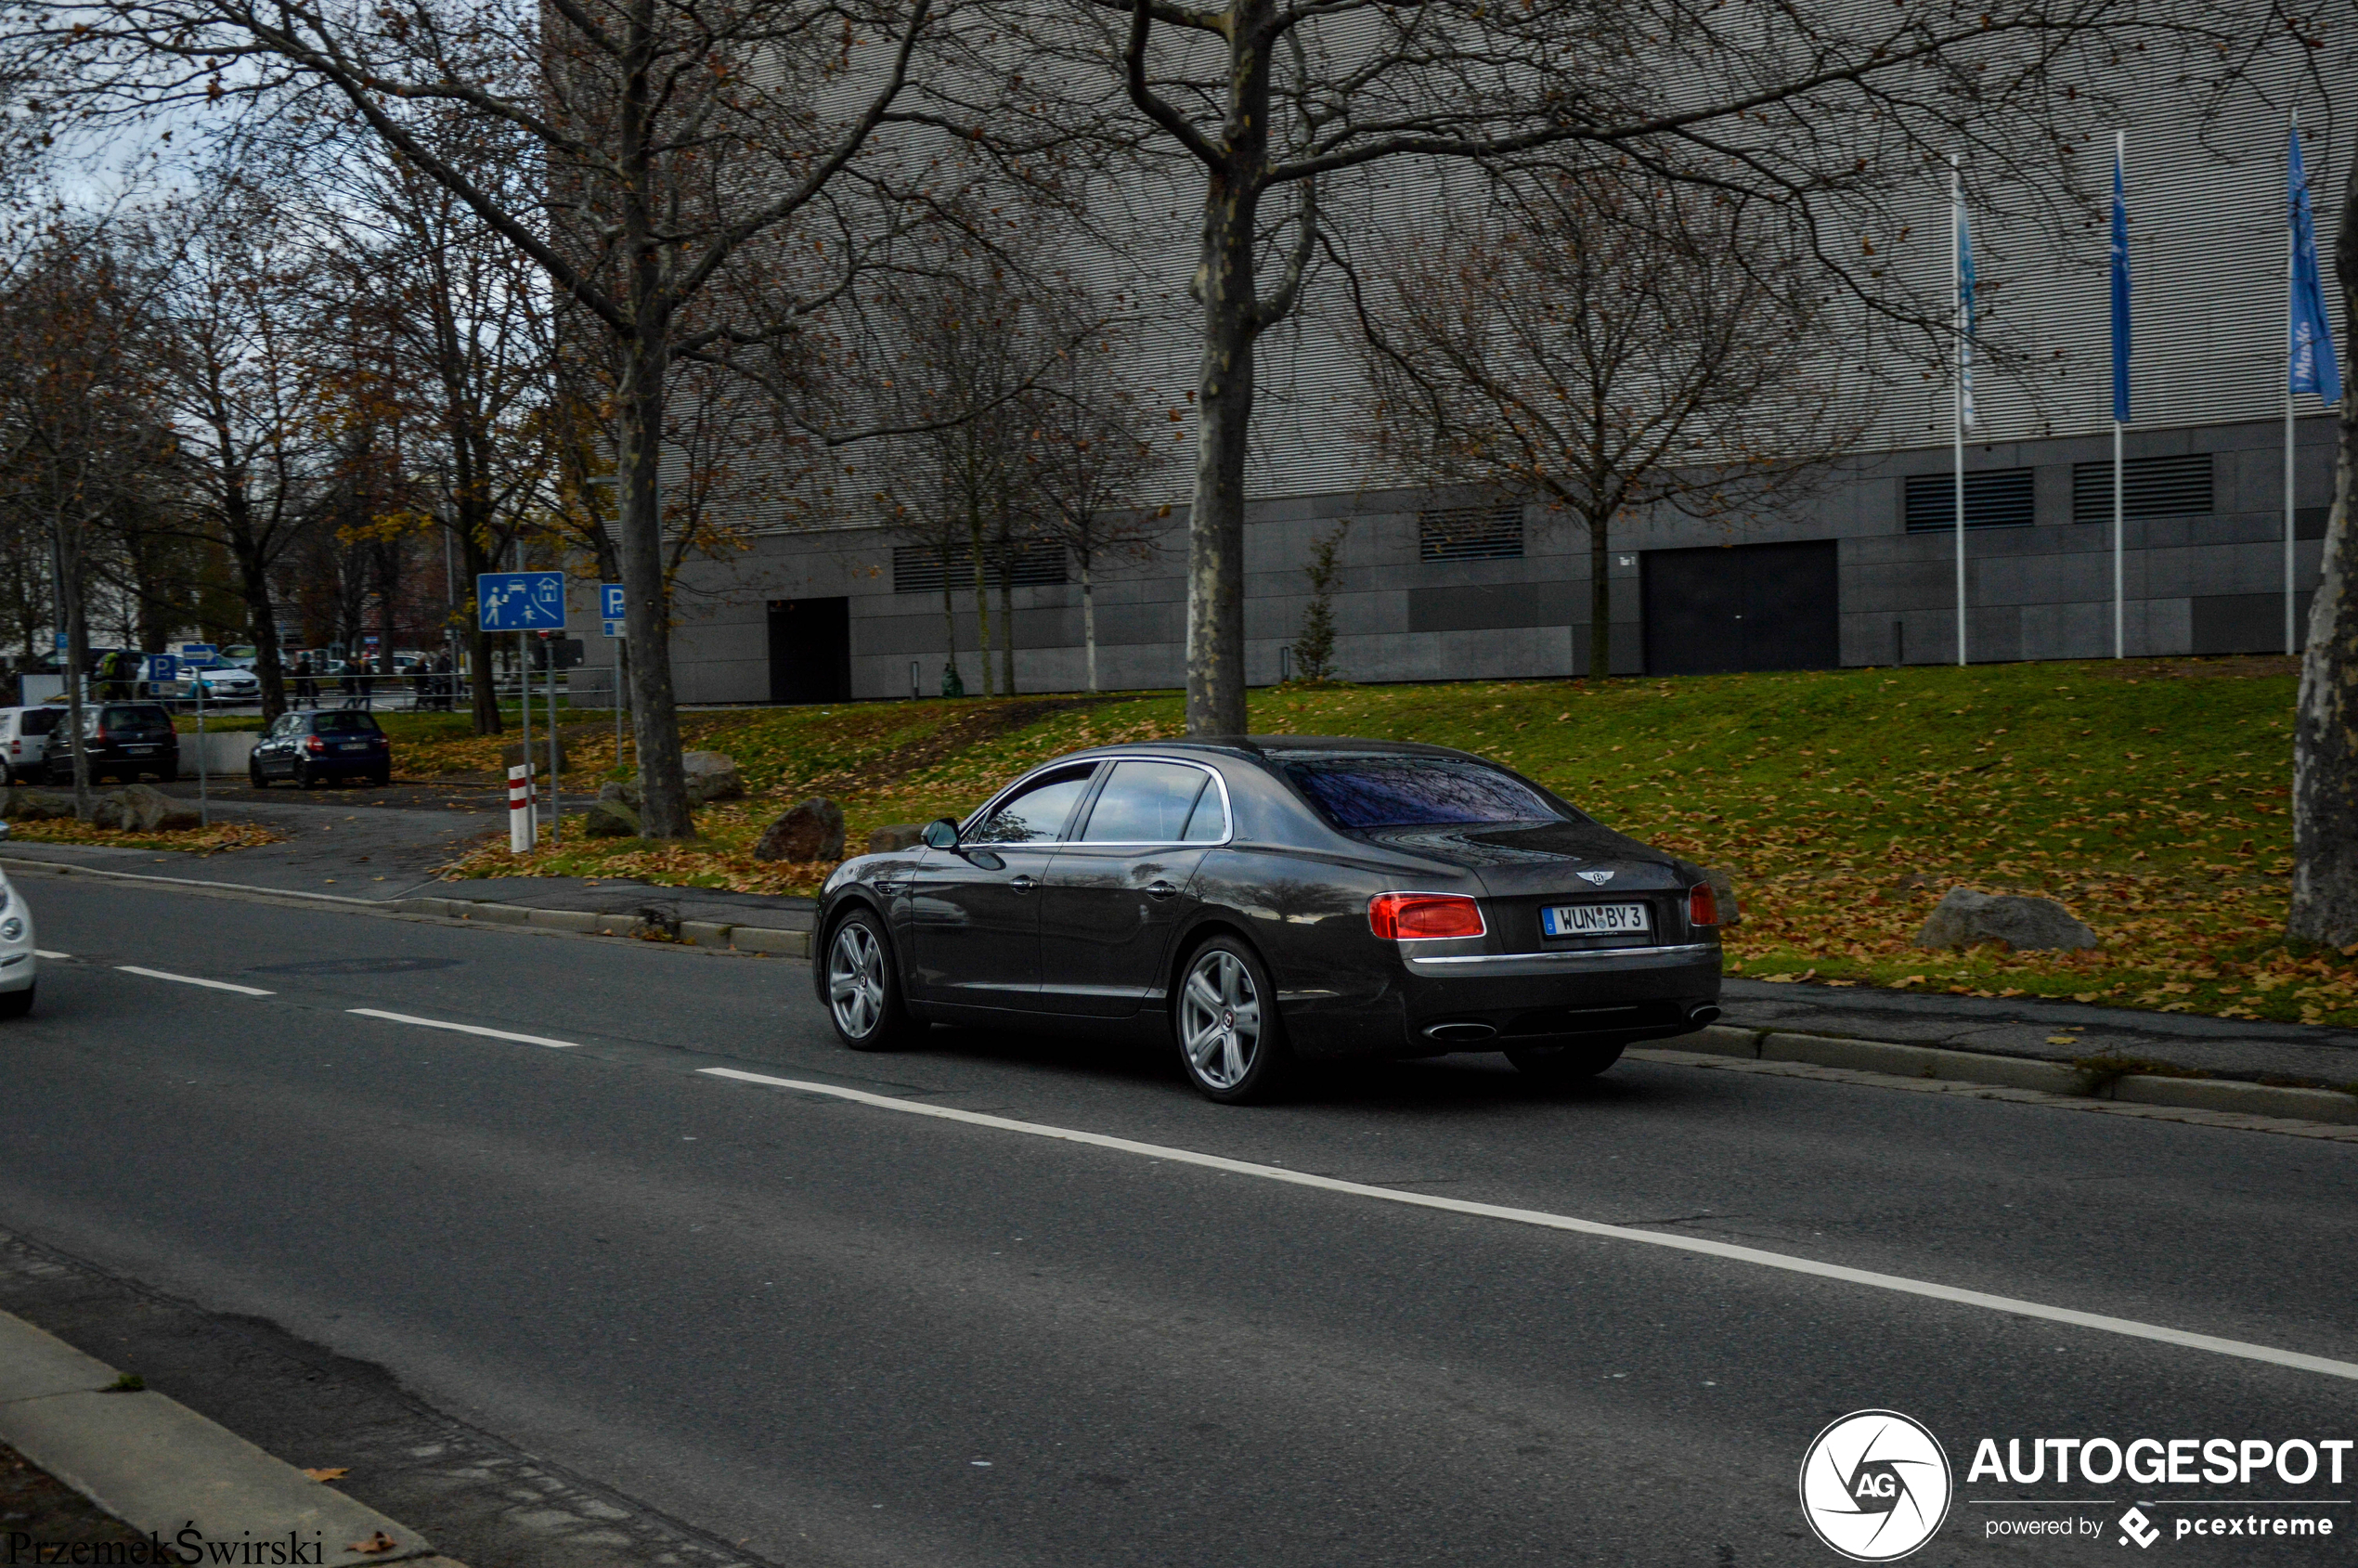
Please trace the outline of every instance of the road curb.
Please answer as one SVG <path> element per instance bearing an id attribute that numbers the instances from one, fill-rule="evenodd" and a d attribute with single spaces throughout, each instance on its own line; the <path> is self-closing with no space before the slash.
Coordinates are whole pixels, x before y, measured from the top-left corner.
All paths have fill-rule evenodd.
<path id="1" fill-rule="evenodd" d="M 2096 1099 L 2340 1125 L 2358 1124 L 2358 1095 L 2336 1090 L 2274 1085 L 2180 1073 L 2120 1072 L 2066 1063 L 1901 1043 L 1717 1025 L 1656 1044 L 1677 1052 L 1800 1064 L 1902 1077 L 2030 1091 L 2063 1097 Z"/>
<path id="2" fill-rule="evenodd" d="M 490 901 L 440 897 L 415 897 L 388 901 L 382 907 L 404 914 L 485 924 L 522 925 L 584 935 L 665 941 L 713 950 L 807 959 L 810 952 L 811 932 L 744 924 L 685 920 L 669 926 L 638 915 L 567 910 L 546 910 Z"/>
<path id="3" fill-rule="evenodd" d="M 2027 1092 L 2064 1099 L 2097 1100 L 2336 1126 L 2358 1125 L 2358 1095 L 2342 1090 L 2245 1082 L 2156 1062 L 2162 1071 L 2118 1071 L 2106 1067 L 1848 1037 L 1717 1025 L 1652 1045 L 1676 1053 L 1730 1057 Z M 167 878 L 0 857 L 6 869 L 155 882 L 194 889 L 235 891 L 264 900 L 284 896 L 336 902 L 351 909 L 462 923 L 529 928 L 557 934 L 641 940 L 737 954 L 809 959 L 812 947 L 812 931 L 693 920 L 666 925 L 634 914 L 538 909 L 487 901 L 421 895 L 381 901 Z"/>
<path id="4" fill-rule="evenodd" d="M 335 1565 L 402 1562 L 416 1568 L 461 1568 L 437 1553 L 421 1534 L 317 1480 L 159 1393 L 121 1390 L 118 1371 L 13 1315 L 0 1312 L 0 1440 L 130 1527 L 174 1547 L 193 1528 L 204 1542 L 235 1550 L 250 1541 L 264 1552 L 260 1561 L 297 1561 L 286 1548 L 301 1547 L 301 1561 Z M 356 1549 L 381 1540 L 392 1543 L 379 1550 Z"/>

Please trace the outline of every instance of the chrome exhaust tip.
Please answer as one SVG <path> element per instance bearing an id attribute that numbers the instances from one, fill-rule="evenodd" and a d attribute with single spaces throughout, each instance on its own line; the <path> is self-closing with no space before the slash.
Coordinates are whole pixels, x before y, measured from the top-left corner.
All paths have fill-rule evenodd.
<path id="1" fill-rule="evenodd" d="M 1495 1038 L 1499 1033 L 1495 1026 L 1478 1021 L 1461 1020 L 1429 1025 L 1421 1031 L 1428 1039 L 1449 1044 L 1469 1044 Z"/>
<path id="2" fill-rule="evenodd" d="M 1691 1008 L 1688 1014 L 1688 1021 L 1691 1029 L 1701 1029 L 1716 1022 L 1722 1015 L 1722 1009 L 1716 1004 L 1704 1004 Z"/>

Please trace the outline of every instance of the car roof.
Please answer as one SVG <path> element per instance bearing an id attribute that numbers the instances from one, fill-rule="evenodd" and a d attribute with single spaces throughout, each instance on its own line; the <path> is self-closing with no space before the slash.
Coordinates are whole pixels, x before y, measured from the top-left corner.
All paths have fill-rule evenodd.
<path id="1" fill-rule="evenodd" d="M 1458 749 L 1415 743 L 1345 736 L 1303 735 L 1249 735 L 1234 737 L 1186 737 L 1161 741 L 1124 743 L 1088 748 L 1070 755 L 1080 757 L 1173 754 L 1192 752 L 1222 755 L 1267 762 L 1293 754 L 1466 758 L 1473 755 Z"/>

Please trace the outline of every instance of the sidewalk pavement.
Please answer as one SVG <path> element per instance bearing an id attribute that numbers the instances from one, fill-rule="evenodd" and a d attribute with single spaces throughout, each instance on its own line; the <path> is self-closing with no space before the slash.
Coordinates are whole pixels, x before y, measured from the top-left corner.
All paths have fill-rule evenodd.
<path id="1" fill-rule="evenodd" d="M 162 1561 L 180 1561 L 192 1549 L 211 1560 L 205 1542 L 228 1549 L 234 1561 L 346 1564 L 408 1562 L 419 1568 L 458 1568 L 418 1532 L 375 1510 L 15 1315 L 0 1312 L 0 1439 L 50 1476 L 172 1554 Z"/>

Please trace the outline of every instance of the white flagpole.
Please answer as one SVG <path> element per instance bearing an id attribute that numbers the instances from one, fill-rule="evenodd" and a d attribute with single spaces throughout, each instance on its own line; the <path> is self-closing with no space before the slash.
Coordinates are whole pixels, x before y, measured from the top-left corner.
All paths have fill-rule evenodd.
<path id="1" fill-rule="evenodd" d="M 2295 250 L 2291 218 L 2288 209 L 2287 237 L 2287 345 L 2284 411 L 2283 625 L 2286 654 L 2297 654 L 2295 619 L 2295 565 L 2296 545 L 2295 503 L 2294 400 L 2291 389 L 2293 364 L 2292 321 L 2294 309 Z M 2291 132 L 2298 134 L 2298 109 L 2292 110 Z"/>
<path id="2" fill-rule="evenodd" d="M 1962 288 L 1962 201 L 1957 158 L 1950 155 L 1952 306 L 1957 328 L 1955 382 L 1953 394 L 1952 458 L 1954 473 L 1953 512 L 1957 664 L 1962 667 L 1968 663 L 1966 611 L 1965 495 L 1963 459 L 1966 332 Z"/>
<path id="3" fill-rule="evenodd" d="M 2114 654 L 2117 660 L 2125 657 L 2124 604 L 2124 510 L 2123 422 L 2117 416 L 2113 422 L 2113 524 Z M 2116 166 L 2125 172 L 2125 130 L 2116 129 Z"/>

